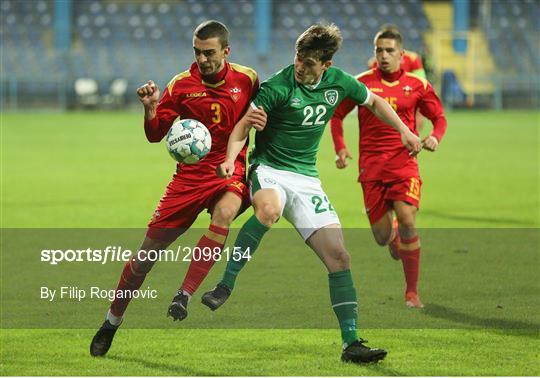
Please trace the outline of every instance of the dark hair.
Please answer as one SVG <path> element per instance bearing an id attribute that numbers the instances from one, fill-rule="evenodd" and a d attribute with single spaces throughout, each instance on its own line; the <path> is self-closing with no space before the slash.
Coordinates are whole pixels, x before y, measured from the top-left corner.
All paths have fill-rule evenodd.
<path id="1" fill-rule="evenodd" d="M 342 41 L 343 39 L 340 30 L 334 23 L 330 24 L 315 24 L 310 27 L 298 37 L 295 47 L 298 55 L 302 57 L 312 57 L 324 62 L 331 60 L 333 56 L 341 46 Z"/>
<path id="2" fill-rule="evenodd" d="M 214 20 L 210 20 L 202 23 L 198 25 L 193 34 L 195 38 L 196 37 L 202 40 L 206 40 L 212 38 L 217 37 L 223 49 L 229 45 L 229 31 L 226 26 L 222 23 L 218 21 Z"/>
<path id="3" fill-rule="evenodd" d="M 399 31 L 396 27 L 389 27 L 385 29 L 382 29 L 378 32 L 377 33 L 374 38 L 374 45 L 378 39 L 392 39 L 396 41 L 401 47 L 402 43 L 402 37 Z"/>

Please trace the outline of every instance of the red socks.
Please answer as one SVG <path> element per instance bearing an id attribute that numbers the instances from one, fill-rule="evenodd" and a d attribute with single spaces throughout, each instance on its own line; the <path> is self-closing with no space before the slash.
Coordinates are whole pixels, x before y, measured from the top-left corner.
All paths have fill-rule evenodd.
<path id="1" fill-rule="evenodd" d="M 141 286 L 146 276 L 147 272 L 144 272 L 137 270 L 137 266 L 132 257 L 125 265 L 115 292 L 117 294 L 119 289 L 123 294 L 124 292 L 138 290 Z M 130 301 L 131 297 L 130 295 L 123 295 L 118 298 L 115 294 L 115 298 L 111 304 L 110 311 L 114 316 L 122 317 Z"/>
<path id="2" fill-rule="evenodd" d="M 207 259 L 209 249 L 213 257 L 219 255 L 222 250 L 228 234 L 229 229 L 220 227 L 211 224 L 207 232 L 199 241 L 196 248 L 200 249 L 201 253 L 196 253 L 192 254 L 192 260 L 180 289 L 192 295 L 196 291 L 211 269 L 215 262 L 214 258 Z M 219 250 L 219 253 L 214 252 Z"/>
<path id="3" fill-rule="evenodd" d="M 417 284 L 419 275 L 420 245 L 419 236 L 417 235 L 410 239 L 401 239 L 399 254 L 401 258 L 406 282 L 406 293 L 412 292 L 417 294 Z"/>

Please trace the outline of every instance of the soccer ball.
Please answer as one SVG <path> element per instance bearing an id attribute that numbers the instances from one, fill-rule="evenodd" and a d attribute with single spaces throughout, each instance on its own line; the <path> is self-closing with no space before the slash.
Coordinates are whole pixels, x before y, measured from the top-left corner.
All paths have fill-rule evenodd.
<path id="1" fill-rule="evenodd" d="M 181 119 L 174 122 L 172 126 L 169 130 L 166 137 L 166 146 L 169 153 L 177 162 L 188 164 L 194 164 L 198 162 L 206 156 L 210 150 L 212 142 L 210 133 L 204 124 L 196 120 L 190 119 Z"/>

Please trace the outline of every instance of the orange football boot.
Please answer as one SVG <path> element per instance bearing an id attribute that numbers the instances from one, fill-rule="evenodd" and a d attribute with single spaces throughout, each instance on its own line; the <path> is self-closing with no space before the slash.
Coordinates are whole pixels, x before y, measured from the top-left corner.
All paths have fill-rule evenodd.
<path id="1" fill-rule="evenodd" d="M 424 308 L 424 306 L 419 297 L 417 293 L 411 292 L 405 294 L 405 303 L 408 308 Z"/>

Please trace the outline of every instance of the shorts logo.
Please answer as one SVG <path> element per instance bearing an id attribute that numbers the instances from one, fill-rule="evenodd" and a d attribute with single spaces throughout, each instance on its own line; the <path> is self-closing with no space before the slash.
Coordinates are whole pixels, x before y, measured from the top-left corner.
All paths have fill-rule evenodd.
<path id="1" fill-rule="evenodd" d="M 157 220 L 160 216 L 160 211 L 158 210 L 156 210 L 153 215 L 151 221 L 153 222 Z"/>
<path id="2" fill-rule="evenodd" d="M 240 191 L 243 191 L 244 185 L 245 184 L 239 181 L 235 181 L 233 182 L 228 184 L 227 186 L 229 187 L 233 187 Z"/>
<path id="3" fill-rule="evenodd" d="M 270 178 L 264 178 L 264 180 L 266 183 L 273 184 L 273 185 L 277 184 L 276 181 Z"/>
<path id="4" fill-rule="evenodd" d="M 335 90 L 327 90 L 326 92 L 325 90 L 324 96 L 326 101 L 329 105 L 333 106 L 337 103 L 338 99 L 339 96 L 337 91 Z"/>

